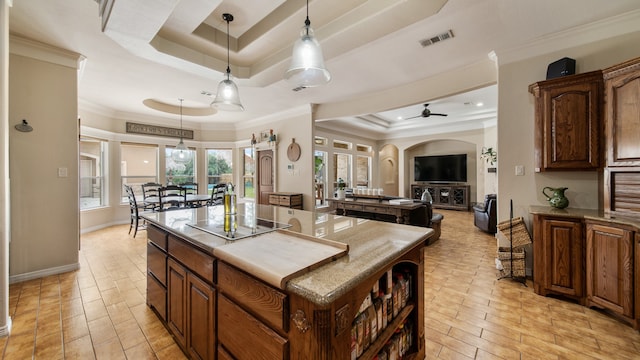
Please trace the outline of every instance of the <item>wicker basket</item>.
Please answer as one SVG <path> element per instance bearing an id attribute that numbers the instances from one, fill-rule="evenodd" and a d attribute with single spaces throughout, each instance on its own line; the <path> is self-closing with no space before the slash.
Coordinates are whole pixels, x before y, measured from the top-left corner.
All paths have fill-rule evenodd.
<path id="1" fill-rule="evenodd" d="M 516 248 L 532 243 L 531 238 L 526 228 L 524 221 L 522 217 L 518 217 L 511 220 L 503 221 L 497 224 L 497 228 L 504 237 L 509 240 L 513 236 L 512 243 L 513 247 Z M 512 225 L 512 229 L 510 232 L 510 221 Z"/>
<path id="2" fill-rule="evenodd" d="M 524 248 L 513 248 L 513 277 L 525 277 L 525 256 L 526 254 Z M 501 276 L 507 276 L 511 275 L 511 269 L 512 265 L 510 247 L 499 247 L 497 257 L 500 261 L 502 265 Z"/>

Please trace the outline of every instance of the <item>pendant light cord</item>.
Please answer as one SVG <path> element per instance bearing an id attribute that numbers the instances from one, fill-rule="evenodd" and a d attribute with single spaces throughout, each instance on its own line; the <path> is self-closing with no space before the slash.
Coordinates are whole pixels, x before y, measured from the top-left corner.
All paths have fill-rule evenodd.
<path id="1" fill-rule="evenodd" d="M 227 70 L 226 68 L 227 76 L 227 80 L 229 80 L 230 74 L 231 73 L 230 68 L 230 42 L 229 27 L 229 23 L 232 19 L 232 17 L 230 18 L 231 14 L 224 14 L 227 15 L 223 18 L 226 20 L 227 24 Z"/>
<path id="2" fill-rule="evenodd" d="M 179 99 L 180 103 L 180 139 L 182 142 L 183 136 L 183 100 L 185 100 L 181 98 Z"/>

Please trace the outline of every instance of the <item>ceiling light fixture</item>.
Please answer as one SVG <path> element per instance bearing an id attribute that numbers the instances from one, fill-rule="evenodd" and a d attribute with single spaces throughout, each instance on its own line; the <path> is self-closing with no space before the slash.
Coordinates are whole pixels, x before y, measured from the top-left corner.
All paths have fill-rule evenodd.
<path id="1" fill-rule="evenodd" d="M 300 38 L 294 43 L 291 64 L 289 68 L 285 73 L 284 78 L 288 81 L 299 87 L 314 87 L 323 85 L 327 83 L 331 80 L 331 76 L 329 72 L 325 67 L 322 51 L 320 45 L 314 36 L 313 30 L 310 26 L 310 22 L 308 14 L 309 9 L 308 0 L 307 1 L 307 14 L 304 27 L 302 29 Z"/>
<path id="2" fill-rule="evenodd" d="M 230 79 L 231 75 L 229 53 L 230 44 L 229 39 L 229 24 L 234 18 L 232 14 L 224 13 L 222 17 L 227 23 L 227 61 L 226 78 L 219 83 L 215 99 L 212 103 L 213 106 L 220 110 L 233 111 L 243 111 L 244 109 L 240 101 L 238 88 L 234 82 Z"/>
<path id="3" fill-rule="evenodd" d="M 186 146 L 183 141 L 183 137 L 182 118 L 183 103 L 184 99 L 179 99 L 180 103 L 180 140 L 176 147 L 172 151 L 171 156 L 174 162 L 181 164 L 185 164 L 191 161 L 192 155 L 191 151 Z"/>

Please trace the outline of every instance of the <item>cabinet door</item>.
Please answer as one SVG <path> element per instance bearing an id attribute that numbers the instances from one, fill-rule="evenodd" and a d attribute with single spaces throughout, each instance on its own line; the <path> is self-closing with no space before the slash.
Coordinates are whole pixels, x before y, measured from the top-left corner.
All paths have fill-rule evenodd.
<path id="1" fill-rule="evenodd" d="M 185 269 L 179 264 L 172 259 L 168 259 L 168 265 L 167 288 L 168 295 L 167 308 L 167 324 L 174 336 L 177 342 L 184 348 L 186 347 L 186 341 L 187 319 L 186 314 L 187 296 L 187 274 Z"/>
<path id="2" fill-rule="evenodd" d="M 543 254 L 545 275 L 545 288 L 554 292 L 578 298 L 583 297 L 583 290 L 584 286 L 582 261 L 583 257 L 583 235 L 581 222 L 577 221 L 554 219 L 544 219 L 543 236 L 543 241 L 544 245 Z"/>
<path id="3" fill-rule="evenodd" d="M 636 166 L 640 165 L 640 82 L 640 64 L 636 58 L 635 63 L 623 64 L 621 68 L 617 67 L 610 73 L 605 73 L 606 83 L 606 111 L 605 115 L 608 145 L 607 166 Z"/>
<path id="4" fill-rule="evenodd" d="M 187 307 L 188 324 L 187 339 L 187 346 L 192 359 L 214 359 L 215 355 L 215 327 L 214 323 L 215 303 L 215 290 L 209 285 L 191 273 L 187 273 L 188 294 Z"/>
<path id="5" fill-rule="evenodd" d="M 540 82 L 530 86 L 530 91 L 536 96 L 535 137 L 536 171 L 559 170 L 596 170 L 600 165 L 599 137 L 601 136 L 601 114 L 603 85 L 602 74 L 599 70 L 598 71 Z"/>
<path id="6" fill-rule="evenodd" d="M 586 262 L 587 270 L 586 274 L 587 280 L 587 300 L 588 304 L 602 307 L 628 317 L 633 317 L 633 231 L 596 224 L 588 224 L 587 231 L 587 257 Z"/>

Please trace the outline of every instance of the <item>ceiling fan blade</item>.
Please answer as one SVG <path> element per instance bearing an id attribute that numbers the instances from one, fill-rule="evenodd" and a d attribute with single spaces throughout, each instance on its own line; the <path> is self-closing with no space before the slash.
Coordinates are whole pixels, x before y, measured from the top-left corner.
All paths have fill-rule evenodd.
<path id="1" fill-rule="evenodd" d="M 430 113 L 431 116 L 448 116 L 448 114 L 434 113 Z"/>
<path id="2" fill-rule="evenodd" d="M 407 118 L 405 119 L 407 120 L 417 118 L 421 118 L 424 116 L 420 115 L 417 115 L 419 116 L 415 116 Z"/>

